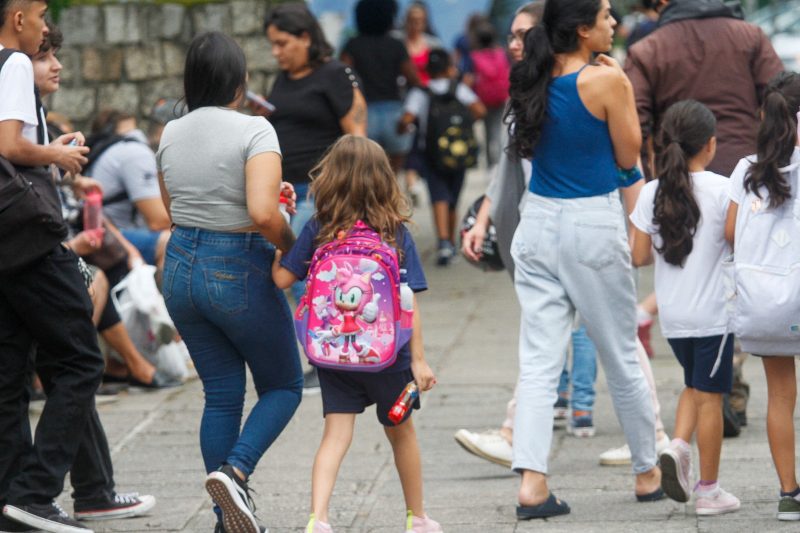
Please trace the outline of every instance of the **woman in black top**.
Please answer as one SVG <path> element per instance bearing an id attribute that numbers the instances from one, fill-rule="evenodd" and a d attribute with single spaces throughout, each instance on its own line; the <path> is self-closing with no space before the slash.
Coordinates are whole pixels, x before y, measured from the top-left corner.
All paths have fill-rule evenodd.
<path id="1" fill-rule="evenodd" d="M 412 136 L 408 133 L 398 133 L 397 125 L 402 115 L 402 99 L 398 79 L 403 78 L 412 86 L 419 84 L 417 73 L 403 42 L 389 35 L 397 10 L 396 0 L 360 0 L 355 9 L 356 23 L 359 35 L 349 40 L 341 53 L 341 60 L 354 68 L 361 80 L 369 111 L 368 136 L 380 144 L 388 154 L 395 174 L 401 169 L 406 155 L 411 148 Z"/>
<path id="2" fill-rule="evenodd" d="M 314 213 L 314 199 L 308 197 L 309 172 L 331 145 L 343 134 L 366 135 L 367 107 L 359 82 L 352 68 L 332 58 L 333 49 L 325 39 L 319 24 L 303 3 L 291 3 L 278 6 L 267 14 L 264 25 L 265 33 L 280 69 L 268 100 L 276 107 L 268 117 L 278 136 L 282 153 L 283 179 L 293 184 L 297 195 L 297 211 L 291 220 L 292 231 L 297 235 Z M 295 302 L 299 303 L 305 288 L 304 282 L 297 282 L 290 288 Z M 305 377 L 305 388 L 319 388 L 316 375 L 312 369 Z"/>

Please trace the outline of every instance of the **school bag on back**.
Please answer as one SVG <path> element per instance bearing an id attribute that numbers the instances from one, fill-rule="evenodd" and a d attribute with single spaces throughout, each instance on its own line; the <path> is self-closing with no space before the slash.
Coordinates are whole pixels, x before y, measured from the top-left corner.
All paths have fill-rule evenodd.
<path id="1" fill-rule="evenodd" d="M 778 208 L 770 208 L 768 200 L 760 199 L 750 192 L 745 196 L 744 205 L 739 205 L 736 226 L 734 256 L 723 264 L 728 293 L 729 330 L 739 338 L 744 351 L 766 355 L 783 355 L 800 354 L 800 201 L 798 197 L 798 179 L 800 175 L 800 149 L 796 148 L 790 165 L 782 169 L 793 189 L 795 195 Z"/>
<path id="2" fill-rule="evenodd" d="M 349 232 L 341 232 L 337 239 L 318 248 L 315 252 L 310 263 L 305 295 L 295 314 L 296 334 L 310 362 L 316 366 L 341 370 L 377 372 L 393 364 L 400 348 L 410 340 L 413 314 L 413 301 L 410 288 L 402 281 L 396 250 L 381 240 L 377 232 L 359 220 Z"/>
<path id="3" fill-rule="evenodd" d="M 444 174 L 451 174 L 471 168 L 477 163 L 478 146 L 473 131 L 473 118 L 468 108 L 456 98 L 457 81 L 451 81 L 449 89 L 445 94 L 438 94 L 428 91 L 429 99 L 429 108 L 425 136 L 425 154 L 427 162 L 438 172 Z"/>
<path id="4" fill-rule="evenodd" d="M 510 65 L 505 50 L 499 47 L 472 51 L 470 55 L 475 73 L 475 80 L 474 91 L 487 108 L 497 108 L 503 106 L 508 98 L 510 83 Z"/>

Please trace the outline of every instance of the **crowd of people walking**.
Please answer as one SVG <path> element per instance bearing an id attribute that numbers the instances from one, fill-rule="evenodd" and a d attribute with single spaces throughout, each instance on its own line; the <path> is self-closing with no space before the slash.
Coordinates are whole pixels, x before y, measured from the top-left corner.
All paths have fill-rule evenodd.
<path id="1" fill-rule="evenodd" d="M 360 0 L 354 8 L 357 34 L 342 44 L 339 59 L 305 2 L 270 8 L 263 22 L 265 44 L 280 68 L 267 98 L 248 92 L 247 60 L 239 44 L 221 31 L 194 36 L 185 56 L 182 100 L 159 100 L 152 110 L 149 135 L 139 128 L 132 110 L 103 110 L 86 137 L 69 122 L 69 108 L 48 112 L 43 102 L 60 88 L 59 48 L 68 39 L 47 16 L 46 0 L 0 0 L 0 375 L 0 532 L 92 533 L 87 521 L 141 516 L 155 508 L 155 496 L 116 492 L 110 449 L 95 404 L 95 393 L 181 386 L 188 359 L 203 385 L 204 405 L 198 431 L 207 491 L 215 507 L 214 533 L 262 533 L 248 479 L 292 418 L 304 394 L 320 391 L 325 429 L 313 465 L 308 533 L 333 532 L 332 491 L 353 437 L 355 417 L 373 404 L 392 449 L 406 507 L 406 533 L 439 533 L 444 527 L 425 513 L 421 454 L 412 415 L 438 380 L 426 360 L 417 294 L 429 288 L 414 238 L 406 226 L 428 187 L 437 267 L 448 268 L 461 254 L 480 266 L 492 254 L 511 276 L 521 309 L 518 381 L 500 431 L 459 430 L 454 438 L 465 450 L 520 474 L 516 518 L 526 520 L 568 514 L 571 506 L 551 492 L 548 479 L 554 421 L 564 420 L 575 437 L 592 437 L 597 361 L 602 367 L 626 443 L 601 455 L 600 464 L 631 464 L 635 502 L 692 501 L 698 516 L 736 512 L 741 500 L 721 487 L 721 450 L 728 425 L 746 426 L 746 384 L 740 371 L 745 352 L 762 358 L 768 389 L 767 435 L 779 483 L 778 520 L 800 520 L 800 488 L 796 479 L 794 423 L 799 280 L 800 74 L 785 71 L 765 35 L 722 0 L 651 0 L 641 3 L 645 18 L 628 36 L 624 66 L 610 55 L 618 22 L 609 0 L 535 0 L 516 11 L 504 49 L 488 17 L 474 14 L 450 51 L 436 35 L 425 2 L 411 2 L 399 30 L 396 0 Z M 643 325 L 654 312 L 685 377 L 671 438 L 665 433 Z M 468 228 L 459 226 L 459 202 L 467 171 L 480 163 L 493 177 Z M 132 316 L 118 298 L 134 278 L 146 281 L 153 316 Z M 637 309 L 635 268 L 655 263 L 655 293 Z M 35 394 L 46 399 L 33 439 L 27 408 Z M 56 503 L 69 472 L 73 491 L 73 517 Z M 244 403 L 248 369 L 258 398 L 247 413 Z M 696 485 L 691 453 L 693 435 L 700 455 Z M 299 347 L 307 354 L 312 369 L 303 374 Z M 483 123 L 484 156 L 473 128 Z M 151 346 L 138 338 L 142 320 Z"/>

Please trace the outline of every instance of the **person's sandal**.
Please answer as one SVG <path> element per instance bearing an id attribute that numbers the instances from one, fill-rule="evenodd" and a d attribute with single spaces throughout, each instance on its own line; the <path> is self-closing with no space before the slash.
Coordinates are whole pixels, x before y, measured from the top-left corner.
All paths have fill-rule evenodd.
<path id="1" fill-rule="evenodd" d="M 571 510 L 568 504 L 556 498 L 552 492 L 551 492 L 546 500 L 541 504 L 530 506 L 521 505 L 517 506 L 516 511 L 517 518 L 521 520 L 526 520 L 538 518 L 547 518 L 562 515 L 569 514 Z"/>

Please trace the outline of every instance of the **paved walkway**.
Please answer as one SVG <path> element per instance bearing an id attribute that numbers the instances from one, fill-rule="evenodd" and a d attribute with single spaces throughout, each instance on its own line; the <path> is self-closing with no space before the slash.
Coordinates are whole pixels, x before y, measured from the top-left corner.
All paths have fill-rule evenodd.
<path id="1" fill-rule="evenodd" d="M 461 427 L 477 430 L 499 426 L 515 380 L 518 312 L 514 291 L 505 273 L 483 274 L 463 261 L 447 269 L 437 269 L 433 262 L 428 210 L 418 212 L 416 234 L 424 259 L 431 290 L 421 297 L 426 353 L 440 384 L 423 398 L 423 409 L 415 415 L 423 456 L 427 511 L 450 532 L 469 533 L 543 531 L 768 531 L 797 529 L 797 524 L 780 524 L 775 518 L 778 484 L 770 458 L 765 431 L 765 383 L 758 359 L 749 358 L 744 371 L 751 384 L 750 424 L 739 438 L 724 441 L 721 480 L 725 487 L 742 499 L 742 511 L 724 517 L 697 519 L 691 506 L 668 501 L 646 504 L 635 503 L 630 467 L 600 467 L 596 459 L 600 452 L 624 442 L 600 372 L 595 416 L 597 437 L 580 440 L 556 431 L 552 453 L 552 489 L 572 505 L 572 515 L 546 521 L 516 522 L 514 512 L 518 479 L 515 474 L 465 453 L 453 440 L 453 433 Z M 94 524 L 96 532 L 137 531 L 211 532 L 214 522 L 210 501 L 203 488 L 203 471 L 197 436 L 203 401 L 201 385 L 194 381 L 177 390 L 129 394 L 99 408 L 111 443 L 119 490 L 155 494 L 159 501 L 151 517 Z M 358 419 L 355 440 L 341 471 L 332 503 L 331 520 L 337 532 L 401 532 L 404 522 L 404 506 L 389 447 L 372 409 Z M 260 464 L 251 484 L 255 489 L 259 515 L 274 533 L 302 530 L 308 518 L 311 463 L 322 433 L 320 396 L 306 397 L 291 423 Z M 663 339 L 657 339 L 654 366 L 665 423 L 672 428 L 677 397 L 682 385 L 680 370 Z M 483 189 L 482 177 L 472 174 L 463 199 L 471 201 Z M 645 271 L 642 285 L 648 285 L 653 275 Z M 62 501 L 68 510 L 72 504 L 66 491 Z"/>

